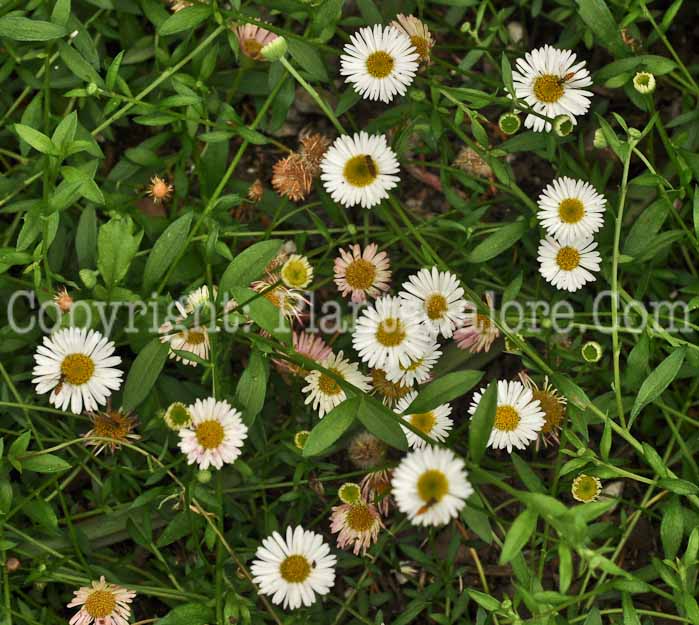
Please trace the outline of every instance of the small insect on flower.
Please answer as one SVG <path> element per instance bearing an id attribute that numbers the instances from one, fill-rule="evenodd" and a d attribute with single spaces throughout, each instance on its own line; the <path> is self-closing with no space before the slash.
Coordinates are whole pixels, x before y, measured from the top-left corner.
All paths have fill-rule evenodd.
<path id="1" fill-rule="evenodd" d="M 377 508 L 371 504 L 360 499 L 352 503 L 346 503 L 332 508 L 330 532 L 338 534 L 337 541 L 338 548 L 345 549 L 352 547 L 354 555 L 364 554 L 370 546 L 376 542 L 380 531 L 384 526 Z"/>
<path id="2" fill-rule="evenodd" d="M 397 14 L 396 19 L 390 23 L 390 26 L 403 33 L 407 36 L 417 52 L 419 56 L 419 60 L 427 65 L 431 62 L 430 54 L 435 42 L 426 24 L 415 16 L 411 15 Z"/>
<path id="3" fill-rule="evenodd" d="M 468 350 L 473 353 L 488 352 L 500 334 L 500 332 L 493 319 L 494 307 L 494 297 L 492 292 L 486 292 L 485 298 L 490 314 L 484 314 L 479 312 L 475 304 L 467 301 L 466 316 L 461 326 L 453 335 L 459 349 Z"/>
<path id="4" fill-rule="evenodd" d="M 598 272 L 600 268 L 601 256 L 596 250 L 598 244 L 590 237 L 575 239 L 564 245 L 550 236 L 545 239 L 541 240 L 538 251 L 539 270 L 541 274 L 547 281 L 560 290 L 565 290 L 571 292 L 577 291 L 587 283 L 597 279 L 592 272 Z"/>
<path id="5" fill-rule="evenodd" d="M 92 423 L 92 428 L 84 435 L 87 440 L 85 445 L 97 447 L 94 455 L 98 455 L 105 449 L 109 449 L 113 454 L 122 444 L 132 440 L 139 440 L 140 436 L 132 432 L 137 424 L 137 419 L 119 410 L 107 409 L 107 410 L 88 414 Z M 107 440 L 90 440 L 91 438 Z"/>
<path id="6" fill-rule="evenodd" d="M 250 570 L 261 594 L 271 596 L 275 605 L 282 604 L 284 609 L 295 609 L 302 606 L 309 607 L 315 603 L 317 595 L 326 595 L 334 585 L 336 557 L 330 553 L 330 549 L 321 535 L 299 527 L 287 527 L 285 537 L 276 532 L 262 541 L 262 545 L 258 547 Z"/>
<path id="7" fill-rule="evenodd" d="M 341 67 L 340 72 L 359 94 L 366 99 L 377 100 L 388 103 L 397 95 L 405 95 L 407 88 L 413 81 L 418 68 L 419 53 L 403 29 L 397 29 L 392 26 L 384 27 L 377 24 L 362 29 L 350 36 L 350 43 L 346 44 L 340 59 Z"/>
<path id="8" fill-rule="evenodd" d="M 183 428 L 190 427 L 192 420 L 192 416 L 187 406 L 180 402 L 173 402 L 167 409 L 163 415 L 163 419 L 166 423 L 167 427 L 174 431 L 178 431 Z"/>
<path id="9" fill-rule="evenodd" d="M 282 280 L 287 287 L 298 289 L 304 289 L 309 286 L 313 279 L 314 271 L 307 257 L 297 254 L 292 254 L 284 264 L 280 272 Z"/>
<path id="10" fill-rule="evenodd" d="M 465 505 L 465 501 L 474 491 L 467 477 L 464 461 L 448 449 L 427 446 L 407 454 L 393 473 L 392 492 L 399 510 L 407 515 L 413 525 L 422 526 L 437 526 L 446 525 L 451 519 L 456 518 Z"/>
<path id="11" fill-rule="evenodd" d="M 584 474 L 580 474 L 573 481 L 571 489 L 571 493 L 574 499 L 580 502 L 585 503 L 596 501 L 601 493 L 602 487 L 600 479 L 597 477 Z"/>
<path id="12" fill-rule="evenodd" d="M 262 49 L 268 44 L 277 39 L 278 35 L 266 29 L 254 24 L 245 24 L 235 27 L 233 30 L 237 38 L 240 50 L 247 57 L 257 61 L 262 61 L 266 60 L 262 53 Z"/>
<path id="13" fill-rule="evenodd" d="M 151 178 L 147 193 L 156 204 L 167 201 L 171 196 L 174 190 L 174 187 L 163 179 L 156 175 Z"/>
<path id="14" fill-rule="evenodd" d="M 391 275 L 389 258 L 386 252 L 378 252 L 378 246 L 372 242 L 363 249 L 357 244 L 350 245 L 349 252 L 339 248 L 340 256 L 335 259 L 334 268 L 335 282 L 342 295 L 346 297 L 350 294 L 351 302 L 362 303 L 369 297 L 375 298 L 389 288 Z"/>
<path id="15" fill-rule="evenodd" d="M 70 619 L 70 625 L 89 625 L 93 622 L 97 625 L 126 625 L 129 621 L 131 610 L 130 605 L 136 593 L 114 584 L 107 583 L 103 575 L 99 581 L 93 581 L 90 587 L 82 587 L 74 593 L 73 599 L 67 604 L 67 608 L 80 607 L 79 611 Z"/>

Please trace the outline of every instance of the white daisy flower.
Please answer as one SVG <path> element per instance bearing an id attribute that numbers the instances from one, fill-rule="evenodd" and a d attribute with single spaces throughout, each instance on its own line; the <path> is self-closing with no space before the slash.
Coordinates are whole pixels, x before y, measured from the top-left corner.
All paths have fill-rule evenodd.
<path id="1" fill-rule="evenodd" d="M 524 386 L 521 382 L 513 381 L 499 380 L 497 387 L 497 405 L 494 423 L 487 445 L 495 449 L 506 449 L 510 454 L 513 448 L 524 449 L 533 441 L 537 439 L 539 433 L 545 425 L 545 414 L 541 408 L 540 400 L 534 399 L 532 390 Z M 473 416 L 486 388 L 484 388 L 475 393 L 468 412 Z"/>
<path id="2" fill-rule="evenodd" d="M 585 67 L 585 60 L 576 64 L 576 56 L 571 50 L 561 50 L 548 45 L 530 52 L 516 61 L 516 69 L 512 71 L 513 84 L 517 98 L 523 99 L 536 112 L 552 120 L 560 115 L 569 115 L 573 123 L 577 123 L 576 116 L 585 114 L 589 109 L 592 92 L 583 89 L 593 84 L 589 72 Z M 551 123 L 534 114 L 528 114 L 525 120 L 525 126 L 538 132 L 551 130 Z"/>
<path id="3" fill-rule="evenodd" d="M 118 585 L 107 583 L 103 575 L 99 581 L 92 581 L 90 586 L 82 587 L 75 591 L 73 599 L 67 604 L 68 608 L 80 607 L 79 611 L 69 621 L 70 625 L 89 625 L 93 622 L 97 625 L 128 625 L 131 612 L 131 604 L 136 593 Z"/>
<path id="4" fill-rule="evenodd" d="M 399 165 L 395 154 L 388 144 L 384 135 L 369 135 L 365 130 L 352 136 L 344 135 L 338 137 L 326 152 L 321 163 L 321 176 L 325 189 L 331 196 L 333 200 L 347 207 L 359 204 L 365 208 L 370 208 L 378 204 L 388 196 L 388 191 L 396 186 L 400 179 L 398 175 Z"/>
<path id="5" fill-rule="evenodd" d="M 408 368 L 412 361 L 421 358 L 428 350 L 433 341 L 416 316 L 409 314 L 403 306 L 399 298 L 386 295 L 375 300 L 374 305 L 365 309 L 356 324 L 353 335 L 353 345 L 362 360 L 368 363 L 369 367 L 387 370 L 397 368 L 401 365 Z"/>
<path id="6" fill-rule="evenodd" d="M 271 596 L 274 604 L 283 604 L 284 609 L 296 609 L 302 605 L 308 607 L 316 602 L 316 594 L 325 596 L 334 585 L 336 557 L 330 554 L 330 549 L 321 535 L 297 526 L 296 528 L 286 527 L 286 539 L 276 532 L 262 541 L 262 545 L 256 550 L 256 558 L 251 565 L 251 573 L 262 594 Z"/>
<path id="7" fill-rule="evenodd" d="M 556 179 L 546 187 L 539 197 L 538 202 L 539 209 L 537 217 L 550 236 L 555 238 L 564 245 L 576 240 L 594 235 L 603 225 L 606 199 L 596 191 L 592 185 L 587 182 L 566 177 Z"/>
<path id="8" fill-rule="evenodd" d="M 573 241 L 564 246 L 550 236 L 540 242 L 537 258 L 540 264 L 540 273 L 546 280 L 558 289 L 573 292 L 581 288 L 585 284 L 596 279 L 592 272 L 599 272 L 601 259 L 600 255 L 596 250 L 597 245 L 591 237 Z"/>
<path id="9" fill-rule="evenodd" d="M 305 380 L 308 384 L 301 391 L 308 394 L 304 404 L 313 403 L 313 409 L 318 411 L 320 419 L 347 398 L 346 394 L 336 380 L 318 370 L 314 370 L 307 375 Z M 343 352 L 341 351 L 336 354 L 331 354 L 320 364 L 324 367 L 342 379 L 365 392 L 370 389 L 370 378 L 362 374 L 357 364 L 343 358 Z"/>
<path id="10" fill-rule="evenodd" d="M 442 354 L 439 344 L 434 339 L 423 356 L 411 360 L 408 366 L 400 365 L 397 368 L 386 371 L 386 378 L 391 382 L 398 383 L 409 387 L 415 384 L 422 384 L 430 380 L 431 376 L 430 372 Z"/>
<path id="11" fill-rule="evenodd" d="M 391 26 L 385 27 L 377 25 L 362 28 L 350 37 L 351 43 L 346 44 L 340 59 L 341 63 L 340 72 L 359 94 L 366 99 L 377 100 L 387 103 L 391 101 L 396 94 L 403 95 L 413 80 L 418 68 L 419 54 L 409 38 L 406 34 Z"/>
<path id="12" fill-rule="evenodd" d="M 80 414 L 83 410 L 96 411 L 99 405 L 105 405 L 109 396 L 121 386 L 123 373 L 115 367 L 121 363 L 121 357 L 113 355 L 115 350 L 114 343 L 97 331 L 80 328 L 65 328 L 54 333 L 49 337 L 43 337 L 43 344 L 37 347 L 34 358 L 36 364 L 32 371 L 33 379 L 38 395 L 51 391 L 49 402 L 62 410 Z"/>
<path id="13" fill-rule="evenodd" d="M 448 449 L 428 446 L 408 453 L 394 471 L 392 481 L 392 492 L 398 508 L 407 515 L 413 525 L 432 526 L 445 525 L 452 519 L 457 517 L 465 505 L 465 501 L 474 491 L 467 478 L 464 461 Z"/>
<path id="14" fill-rule="evenodd" d="M 180 437 L 179 447 L 187 457 L 188 464 L 197 463 L 201 470 L 205 470 L 212 466 L 220 470 L 223 465 L 232 463 L 240 456 L 243 443 L 247 437 L 248 429 L 241 419 L 241 413 L 230 405 L 227 401 L 219 401 L 211 397 L 203 400 L 197 399 L 194 404 L 188 407 L 191 418 L 191 425 L 180 429 L 178 433 Z"/>
<path id="15" fill-rule="evenodd" d="M 397 414 L 403 415 L 403 420 L 407 421 L 414 427 L 437 442 L 445 442 L 453 425 L 453 420 L 449 417 L 453 408 L 448 404 L 443 404 L 425 413 L 418 413 L 404 414 L 419 393 L 412 391 L 400 400 L 394 409 Z M 405 426 L 401 425 L 411 448 L 419 449 L 426 446 L 427 442 Z"/>
<path id="16" fill-rule="evenodd" d="M 460 326 L 466 318 L 465 309 L 467 305 L 466 301 L 463 297 L 464 292 L 457 277 L 449 272 L 439 272 L 435 266 L 430 269 L 423 268 L 416 274 L 410 276 L 409 280 L 402 285 L 403 290 L 399 294 L 407 309 L 418 317 L 426 326 L 432 334 L 440 334 L 446 338 L 451 337 L 455 328 Z"/>

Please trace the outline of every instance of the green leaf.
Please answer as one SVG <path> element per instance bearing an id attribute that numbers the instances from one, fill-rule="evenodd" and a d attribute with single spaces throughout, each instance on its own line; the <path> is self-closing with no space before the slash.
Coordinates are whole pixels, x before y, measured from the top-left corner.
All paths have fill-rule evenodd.
<path id="1" fill-rule="evenodd" d="M 118 78 L 119 74 L 119 70 L 124 57 L 125 52 L 123 49 L 114 59 L 110 65 L 107 71 L 105 85 L 108 90 L 113 90 Z"/>
<path id="2" fill-rule="evenodd" d="M 528 229 L 528 223 L 524 220 L 520 220 L 502 226 L 495 232 L 482 241 L 469 253 L 465 255 L 465 260 L 470 263 L 482 263 L 491 259 L 497 256 L 514 245 L 523 235 Z"/>
<path id="3" fill-rule="evenodd" d="M 534 511 L 526 508 L 514 521 L 507 533 L 500 556 L 499 563 L 502 565 L 508 563 L 516 556 L 526 544 L 535 530 L 538 518 L 538 514 Z"/>
<path id="4" fill-rule="evenodd" d="M 61 153 L 66 152 L 69 145 L 73 142 L 77 128 L 77 112 L 75 110 L 62 119 L 56 128 L 51 138 L 52 143 L 56 146 Z"/>
<path id="5" fill-rule="evenodd" d="M 190 534 L 193 528 L 193 515 L 189 512 L 180 512 L 173 518 L 160 535 L 156 543 L 159 548 L 164 547 Z"/>
<path id="6" fill-rule="evenodd" d="M 626 73 L 630 74 L 636 71 L 646 70 L 656 75 L 661 75 L 666 74 L 674 70 L 678 66 L 675 62 L 669 58 L 655 55 L 636 55 L 615 61 L 605 66 L 594 75 L 594 79 L 595 83 L 603 83 L 622 74 Z"/>
<path id="7" fill-rule="evenodd" d="M 233 287 L 240 286 L 247 287 L 252 282 L 261 276 L 269 262 L 275 258 L 282 244 L 282 240 L 269 240 L 257 243 L 244 250 L 233 259 L 224 272 L 219 284 L 219 299 L 225 294 L 230 294 Z"/>
<path id="8" fill-rule="evenodd" d="M 593 33 L 600 44 L 608 49 L 614 56 L 618 58 L 630 56 L 630 51 L 624 43 L 620 34 L 620 30 L 604 0 L 575 0 L 578 7 L 578 14 L 588 27 Z"/>
<path id="9" fill-rule="evenodd" d="M 5 38 L 17 41 L 31 42 L 36 41 L 47 41 L 63 37 L 68 34 L 67 29 L 63 26 L 49 22 L 38 20 L 32 20 L 24 17 L 12 15 L 6 15 L 0 18 L 0 38 Z"/>
<path id="10" fill-rule="evenodd" d="M 645 406 L 660 397 L 667 388 L 674 380 L 678 373 L 684 361 L 686 351 L 686 347 L 681 347 L 674 350 L 644 381 L 640 388 L 632 409 L 631 414 L 632 418 L 636 417 Z"/>
<path id="11" fill-rule="evenodd" d="M 641 625 L 641 622 L 630 595 L 629 593 L 622 593 L 623 621 L 623 625 Z"/>
<path id="12" fill-rule="evenodd" d="M 353 423 L 360 408 L 362 401 L 361 397 L 354 397 L 345 400 L 324 416 L 312 430 L 303 448 L 303 457 L 309 457 L 319 455 L 327 449 L 345 433 Z"/>
<path id="13" fill-rule="evenodd" d="M 683 539 L 684 527 L 684 515 L 678 497 L 673 497 L 664 511 L 660 528 L 660 535 L 666 559 L 674 560 L 678 552 Z"/>
<path id="14" fill-rule="evenodd" d="M 38 499 L 23 504 L 22 510 L 31 520 L 49 530 L 56 530 L 58 527 L 58 519 L 54 510 L 46 501 Z"/>
<path id="15" fill-rule="evenodd" d="M 232 294 L 238 304 L 242 306 L 242 312 L 250 317 L 260 328 L 269 332 L 281 340 L 287 342 L 291 341 L 291 331 L 288 321 L 272 303 L 252 289 L 241 287 L 232 287 Z"/>
<path id="16" fill-rule="evenodd" d="M 182 251 L 188 236 L 193 216 L 192 212 L 187 212 L 169 225 L 156 241 L 147 259 L 144 271 L 143 287 L 146 292 L 150 290 L 165 273 Z"/>
<path id="17" fill-rule="evenodd" d="M 469 452 L 471 459 L 474 463 L 478 463 L 484 455 L 487 444 L 492 431 L 497 405 L 497 380 L 491 381 L 481 398 L 471 420 L 469 430 Z"/>
<path id="18" fill-rule="evenodd" d="M 559 589 L 561 593 L 566 594 L 571 585 L 573 573 L 573 566 L 572 555 L 570 547 L 562 541 L 558 544 L 559 566 Z"/>
<path id="19" fill-rule="evenodd" d="M 94 83 L 100 87 L 104 86 L 104 82 L 100 75 L 95 70 L 92 66 L 76 49 L 65 42 L 61 41 L 59 44 L 59 52 L 61 58 L 71 73 L 82 80 L 88 83 Z"/>
<path id="20" fill-rule="evenodd" d="M 86 207 L 81 212 L 76 233 L 75 244 L 80 269 L 90 269 L 95 267 L 97 247 L 97 228 L 96 213 L 93 207 Z"/>
<path id="21" fill-rule="evenodd" d="M 143 235 L 142 230 L 138 235 L 133 235 L 133 223 L 130 218 L 115 217 L 100 227 L 98 235 L 98 258 L 97 265 L 103 280 L 109 289 L 117 285 L 126 275 L 132 260 L 136 253 Z"/>
<path id="22" fill-rule="evenodd" d="M 158 31 L 161 36 L 166 36 L 187 30 L 191 30 L 195 28 L 205 21 L 211 14 L 211 6 L 198 4 L 183 9 L 169 16 L 160 26 Z"/>
<path id="23" fill-rule="evenodd" d="M 130 411 L 137 407 L 148 395 L 155 383 L 167 360 L 169 351 L 169 344 L 161 342 L 158 338 L 154 338 L 140 351 L 130 368 L 124 388 L 122 405 L 123 411 Z"/>
<path id="24" fill-rule="evenodd" d="M 303 42 L 296 39 L 287 39 L 289 52 L 302 71 L 306 72 L 312 79 L 328 83 L 329 77 L 327 73 L 326 66 L 318 52 L 311 46 Z"/>
<path id="25" fill-rule="evenodd" d="M 243 412 L 244 422 L 249 426 L 254 422 L 255 418 L 263 408 L 266 394 L 268 375 L 268 365 L 266 360 L 260 351 L 253 349 L 247 366 L 240 378 L 236 390 L 236 400 Z"/>
<path id="26" fill-rule="evenodd" d="M 51 20 L 52 22 L 61 26 L 66 27 L 68 21 L 71 13 L 71 0 L 57 0 L 51 14 Z"/>
<path id="27" fill-rule="evenodd" d="M 672 478 L 665 478 L 658 481 L 658 485 L 659 487 L 680 495 L 694 495 L 699 494 L 699 486 L 691 482 L 682 479 Z"/>
<path id="28" fill-rule="evenodd" d="M 699 240 L 699 185 L 695 185 L 693 203 L 693 218 L 695 233 L 696 236 Z"/>
<path id="29" fill-rule="evenodd" d="M 358 412 L 357 416 L 359 420 L 367 430 L 391 446 L 404 451 L 408 449 L 407 440 L 403 431 L 398 421 L 398 417 L 387 408 L 380 402 L 372 397 L 363 396 Z"/>
<path id="30" fill-rule="evenodd" d="M 20 138 L 36 150 L 44 154 L 54 155 L 58 155 L 58 150 L 49 137 L 41 132 L 23 124 L 14 124 L 14 128 Z"/>
<path id="31" fill-rule="evenodd" d="M 464 370 L 449 373 L 438 378 L 425 386 L 406 410 L 406 414 L 425 413 L 442 404 L 447 403 L 465 394 L 481 380 L 483 373 L 475 370 Z"/>
<path id="32" fill-rule="evenodd" d="M 21 459 L 22 469 L 39 473 L 52 473 L 61 472 L 70 469 L 71 465 L 59 457 L 51 454 L 40 454 Z"/>
<path id="33" fill-rule="evenodd" d="M 513 451 L 511 458 L 516 471 L 523 483 L 530 492 L 546 493 L 547 491 L 538 475 L 531 469 L 530 465 L 514 452 Z"/>

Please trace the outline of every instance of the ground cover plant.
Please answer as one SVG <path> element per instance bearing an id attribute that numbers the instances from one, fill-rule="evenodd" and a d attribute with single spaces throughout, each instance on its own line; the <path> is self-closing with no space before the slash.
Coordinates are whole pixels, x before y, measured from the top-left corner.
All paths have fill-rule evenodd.
<path id="1" fill-rule="evenodd" d="M 507 624 L 698 623 L 699 493 L 699 346 L 697 340 L 699 213 L 698 9 L 692 0 L 268 0 L 0 0 L 0 565 L 0 624 L 144 625 L 275 624 Z"/>

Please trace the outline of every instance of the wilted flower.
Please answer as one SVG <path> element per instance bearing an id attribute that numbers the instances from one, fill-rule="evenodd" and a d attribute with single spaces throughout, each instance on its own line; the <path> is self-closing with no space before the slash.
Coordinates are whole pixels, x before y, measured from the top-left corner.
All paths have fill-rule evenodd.
<path id="1" fill-rule="evenodd" d="M 369 432 L 364 431 L 354 436 L 350 443 L 348 452 L 351 462 L 357 467 L 361 469 L 368 469 L 376 467 L 382 464 L 386 458 L 387 446 L 384 442 Z"/>
<path id="2" fill-rule="evenodd" d="M 60 287 L 57 291 L 53 299 L 56 304 L 60 310 L 64 313 L 69 312 L 73 304 L 73 300 L 65 287 Z"/>
<path id="3" fill-rule="evenodd" d="M 240 51 L 246 56 L 256 61 L 266 60 L 262 53 L 262 48 L 276 39 L 278 36 L 274 33 L 254 24 L 244 24 L 234 29 L 240 47 Z"/>
<path id="4" fill-rule="evenodd" d="M 168 200 L 174 190 L 174 187 L 163 179 L 156 175 L 151 178 L 147 194 L 150 196 L 154 203 L 159 203 Z"/>
<path id="5" fill-rule="evenodd" d="M 360 500 L 356 503 L 351 504 L 345 503 L 332 509 L 331 520 L 331 533 L 338 533 L 337 544 L 340 549 L 346 549 L 353 546 L 353 554 L 365 553 L 370 546 L 377 541 L 380 529 L 384 527 L 378 511 L 375 506 Z"/>
<path id="6" fill-rule="evenodd" d="M 388 469 L 383 469 L 368 473 L 360 482 L 361 493 L 364 500 L 370 503 L 374 503 L 383 516 L 387 516 L 394 503 L 391 494 L 391 487 L 392 471 Z"/>
<path id="7" fill-rule="evenodd" d="M 430 64 L 430 52 L 435 42 L 426 24 L 415 16 L 409 15 L 398 14 L 395 20 L 391 22 L 391 26 L 407 35 L 418 54 L 421 62 Z"/>
<path id="8" fill-rule="evenodd" d="M 95 455 L 99 454 L 107 447 L 113 454 L 122 444 L 132 440 L 137 440 L 141 437 L 132 432 L 138 421 L 128 413 L 118 410 L 108 409 L 100 412 L 89 413 L 89 417 L 92 423 L 92 428 L 84 436 L 88 439 L 85 445 L 97 447 Z M 93 437 L 107 440 L 89 440 Z"/>

